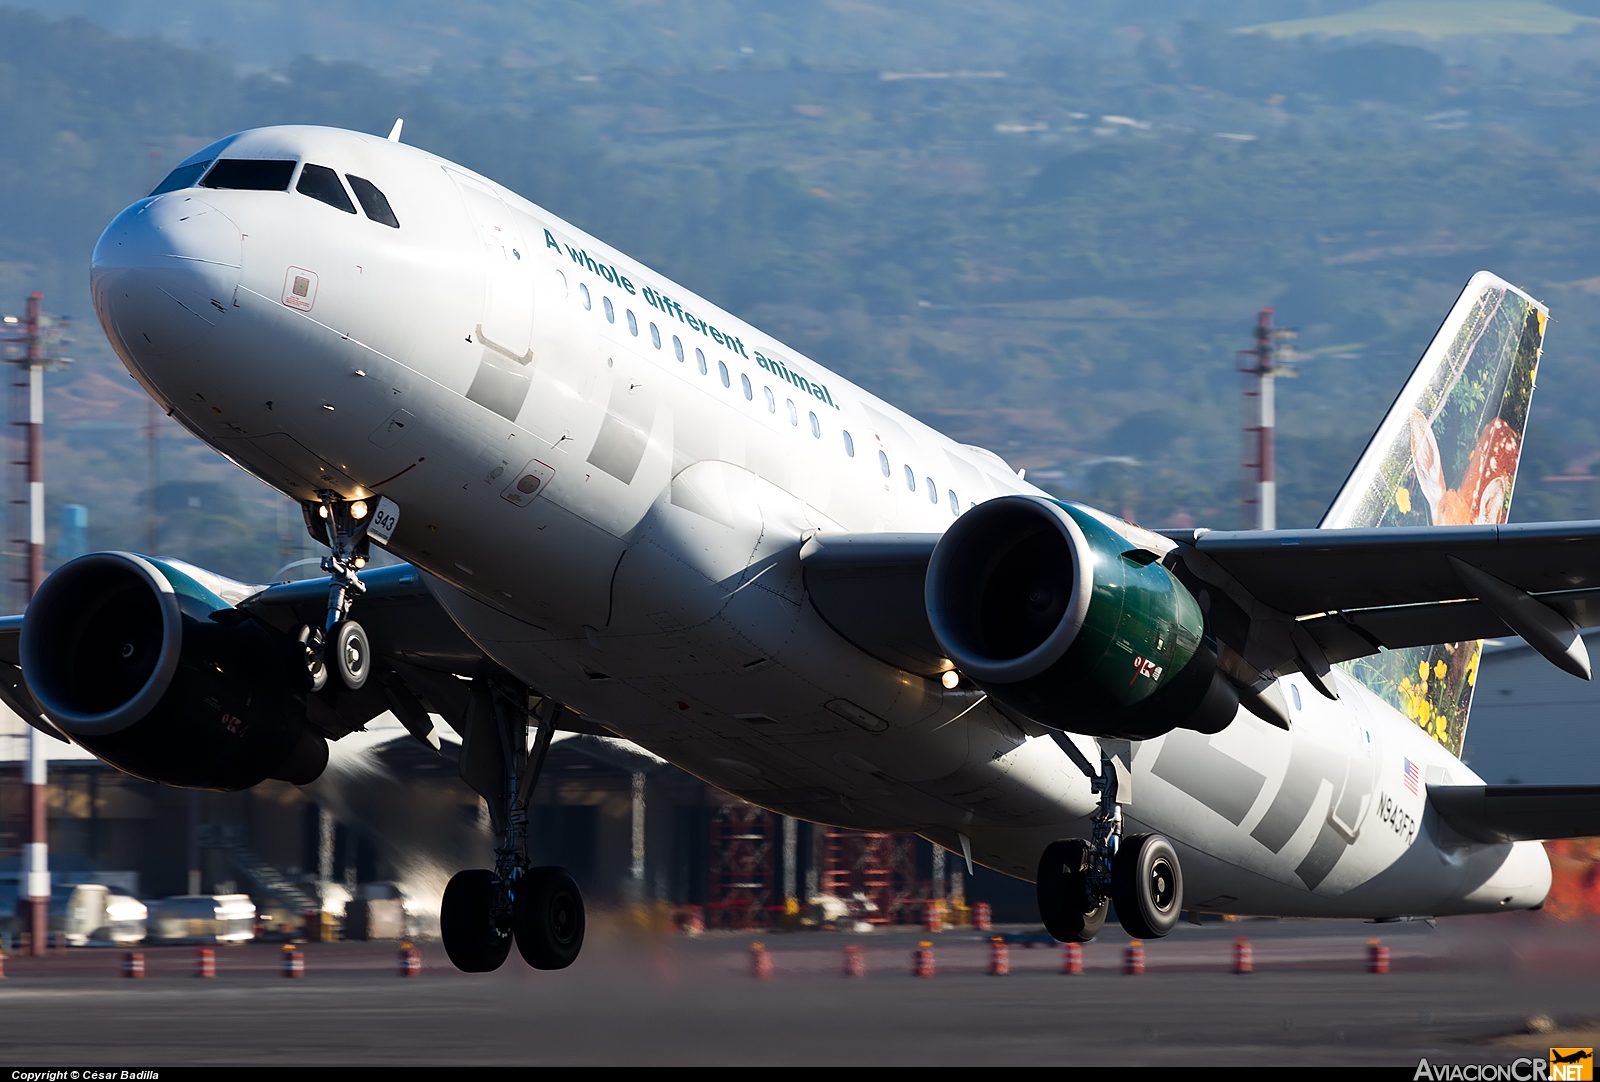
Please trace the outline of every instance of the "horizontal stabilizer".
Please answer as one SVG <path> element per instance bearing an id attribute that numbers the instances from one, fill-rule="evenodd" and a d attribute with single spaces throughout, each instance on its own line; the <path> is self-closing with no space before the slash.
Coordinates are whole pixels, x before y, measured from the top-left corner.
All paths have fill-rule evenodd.
<path id="1" fill-rule="evenodd" d="M 1487 844 L 1529 840 L 1543 840 L 1600 835 L 1600 785 L 1428 785 L 1428 798 L 1443 822 L 1466 839 Z"/>

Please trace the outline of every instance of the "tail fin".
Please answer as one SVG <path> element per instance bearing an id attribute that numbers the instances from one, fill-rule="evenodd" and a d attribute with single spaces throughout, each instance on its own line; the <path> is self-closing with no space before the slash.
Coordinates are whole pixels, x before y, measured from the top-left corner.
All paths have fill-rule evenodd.
<path id="1" fill-rule="evenodd" d="M 1507 521 L 1548 313 L 1543 305 L 1492 274 L 1480 271 L 1468 283 L 1320 524 L 1322 528 L 1495 524 Z M 1482 643 L 1475 641 L 1388 651 L 1344 665 L 1348 672 L 1412 719 L 1459 757 L 1462 750 Z"/>

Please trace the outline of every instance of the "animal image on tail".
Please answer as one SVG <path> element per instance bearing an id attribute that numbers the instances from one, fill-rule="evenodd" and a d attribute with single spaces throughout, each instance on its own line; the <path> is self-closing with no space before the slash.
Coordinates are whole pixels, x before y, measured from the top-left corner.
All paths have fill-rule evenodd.
<path id="1" fill-rule="evenodd" d="M 1494 525 L 1507 521 L 1547 317 L 1543 306 L 1496 276 L 1480 272 L 1468 284 L 1322 522 L 1322 528 Z M 1461 752 L 1482 643 L 1473 641 L 1388 651 L 1344 664 L 1347 670 L 1458 756 Z"/>

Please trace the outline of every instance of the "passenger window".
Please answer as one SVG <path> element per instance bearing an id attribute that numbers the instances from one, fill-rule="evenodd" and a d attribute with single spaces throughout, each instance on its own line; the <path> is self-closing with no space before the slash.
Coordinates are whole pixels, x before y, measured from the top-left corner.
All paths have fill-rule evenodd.
<path id="1" fill-rule="evenodd" d="M 888 457 L 884 451 L 880 450 L 878 454 L 882 475 L 887 478 L 891 475 L 891 469 Z"/>
<path id="2" fill-rule="evenodd" d="M 649 326 L 650 334 L 654 348 L 659 349 L 663 346 L 660 333 L 658 327 L 652 322 Z"/>
<path id="3" fill-rule="evenodd" d="M 181 165 L 170 172 L 167 176 L 149 195 L 154 196 L 195 186 L 195 183 L 213 162 L 209 160 L 187 165 Z"/>
<path id="4" fill-rule="evenodd" d="M 952 490 L 948 492 L 948 500 L 952 515 L 959 516 L 961 512 L 958 498 L 956 493 Z"/>
<path id="5" fill-rule="evenodd" d="M 639 333 L 637 321 L 634 313 L 630 310 L 626 310 L 626 316 L 628 328 L 630 332 L 633 336 L 637 336 Z"/>
<path id="6" fill-rule="evenodd" d="M 792 399 L 786 401 L 788 418 L 792 426 L 798 426 L 798 415 L 796 406 Z"/>
<path id="7" fill-rule="evenodd" d="M 289 160 L 224 159 L 216 162 L 201 182 L 201 187 L 234 190 L 287 191 L 297 162 Z"/>
<path id="8" fill-rule="evenodd" d="M 303 168 L 296 186 L 296 191 L 354 216 L 356 210 L 334 170 L 327 167 L 308 163 Z"/>
<path id="9" fill-rule="evenodd" d="M 615 317 L 613 305 L 609 297 L 603 297 L 603 305 L 605 317 L 609 323 L 615 323 Z"/>
<path id="10" fill-rule="evenodd" d="M 932 478 L 925 478 L 925 485 L 927 493 L 931 503 L 937 505 L 939 497 L 936 485 Z"/>
<path id="11" fill-rule="evenodd" d="M 697 347 L 695 353 L 699 373 L 703 375 L 708 373 L 707 362 L 702 350 Z"/>
<path id="12" fill-rule="evenodd" d="M 678 336 L 674 335 L 672 338 L 674 353 L 677 361 L 682 362 L 686 359 L 682 343 Z"/>
<path id="13" fill-rule="evenodd" d="M 769 413 L 776 413 L 776 408 L 775 397 L 770 387 L 764 386 L 763 391 L 766 404 Z"/>
<path id="14" fill-rule="evenodd" d="M 368 219 L 398 229 L 400 224 L 384 194 L 369 181 L 346 173 L 346 177 Z"/>
<path id="15" fill-rule="evenodd" d="M 852 435 L 847 431 L 843 431 L 843 440 L 847 456 L 853 458 L 855 454 L 855 450 Z"/>
<path id="16" fill-rule="evenodd" d="M 579 287 L 583 306 L 585 310 L 592 310 L 592 305 L 591 296 L 586 284 L 580 283 Z"/>
<path id="17" fill-rule="evenodd" d="M 814 438 L 820 438 L 821 434 L 820 423 L 818 417 L 814 412 L 809 412 L 809 419 L 810 427 Z"/>
<path id="18" fill-rule="evenodd" d="M 908 489 L 913 492 L 916 491 L 917 486 L 912 468 L 908 464 L 904 468 L 904 474 Z"/>
<path id="19" fill-rule="evenodd" d="M 729 371 L 725 363 L 719 361 L 718 367 L 721 384 L 726 388 L 731 386 Z"/>
<path id="20" fill-rule="evenodd" d="M 746 374 L 741 374 L 741 383 L 744 396 L 747 400 L 753 400 L 753 390 L 751 382 Z"/>

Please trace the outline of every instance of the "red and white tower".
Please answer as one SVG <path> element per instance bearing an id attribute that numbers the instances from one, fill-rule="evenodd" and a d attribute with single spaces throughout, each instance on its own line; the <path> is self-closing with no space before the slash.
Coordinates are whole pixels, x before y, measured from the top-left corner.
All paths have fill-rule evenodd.
<path id="1" fill-rule="evenodd" d="M 13 542 L 24 566 L 12 578 L 20 608 L 26 605 L 42 584 L 45 576 L 45 514 L 43 461 L 43 381 L 45 369 L 69 363 L 52 352 L 61 339 L 64 321 L 51 319 L 42 313 L 42 293 L 30 293 L 24 318 L 5 317 L 6 329 L 20 332 L 3 338 L 10 345 L 13 441 L 19 455 L 11 461 L 16 483 L 11 497 L 12 521 L 23 528 L 13 531 Z M 46 736 L 30 727 L 28 758 L 24 776 L 29 839 L 23 844 L 18 898 L 27 900 L 30 953 L 42 957 L 48 943 L 48 907 L 51 887 L 48 856 Z"/>
<path id="2" fill-rule="evenodd" d="M 1254 332 L 1255 346 L 1239 352 L 1242 362 L 1239 369 L 1245 380 L 1244 390 L 1242 516 L 1242 528 L 1269 530 L 1276 529 L 1275 421 L 1275 381 L 1279 376 L 1294 375 L 1286 365 L 1295 355 L 1278 343 L 1295 338 L 1295 331 L 1273 328 L 1273 308 L 1262 308 Z"/>

